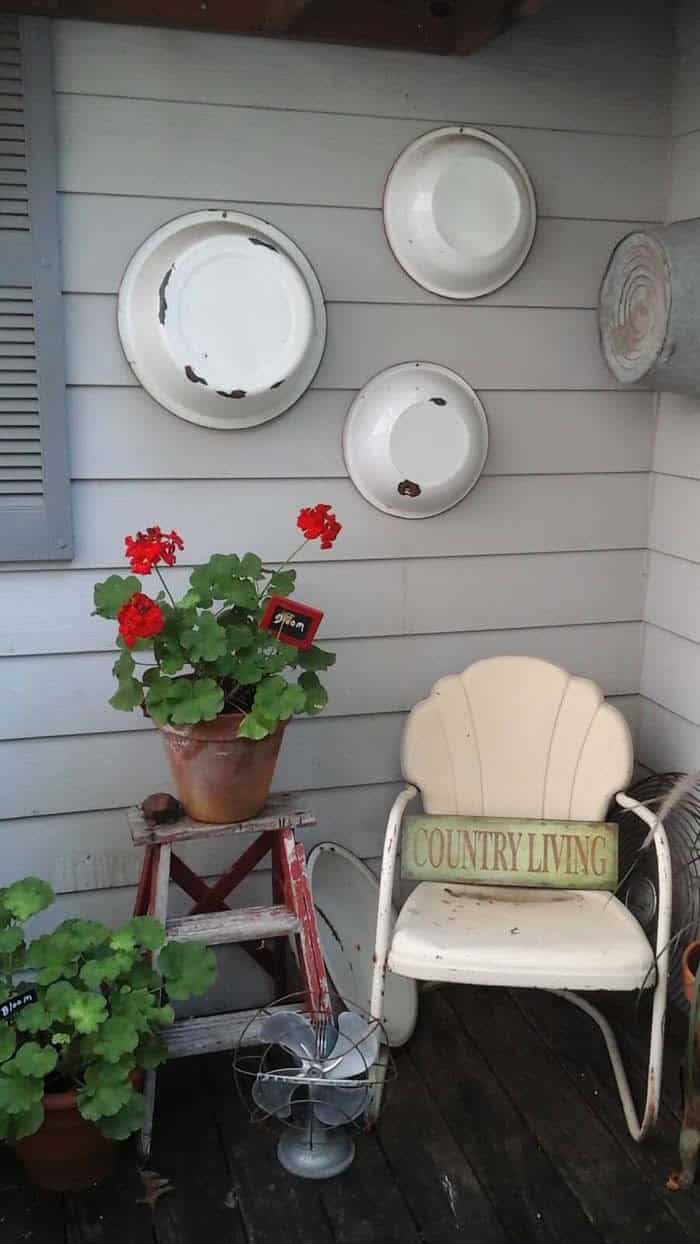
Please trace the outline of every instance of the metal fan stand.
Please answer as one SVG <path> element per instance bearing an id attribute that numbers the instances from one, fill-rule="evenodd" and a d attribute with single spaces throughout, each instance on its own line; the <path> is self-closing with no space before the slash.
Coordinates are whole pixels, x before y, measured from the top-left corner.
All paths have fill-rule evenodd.
<path id="1" fill-rule="evenodd" d="M 296 1177 L 321 1180 L 339 1175 L 350 1166 L 357 1152 L 351 1129 L 360 1130 L 370 1120 L 378 1079 L 386 1079 L 388 1044 L 383 1026 L 356 1007 L 350 1013 L 343 1002 L 330 1018 L 328 1013 L 309 1013 L 294 995 L 260 1011 L 254 1022 L 258 1041 L 265 1046 L 257 1055 L 240 1047 L 234 1055 L 234 1073 L 238 1091 L 250 1111 L 253 1123 L 274 1120 L 286 1125 L 277 1145 L 277 1157 L 285 1170 Z M 277 1050 L 288 1056 L 290 1062 L 276 1056 Z"/>

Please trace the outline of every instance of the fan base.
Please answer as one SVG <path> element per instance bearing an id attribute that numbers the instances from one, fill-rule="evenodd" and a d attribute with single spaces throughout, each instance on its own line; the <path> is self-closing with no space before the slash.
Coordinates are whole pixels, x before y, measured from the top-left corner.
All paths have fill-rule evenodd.
<path id="1" fill-rule="evenodd" d="M 321 1139 L 316 1138 L 312 1141 L 309 1131 L 288 1131 L 280 1138 L 277 1148 L 278 1159 L 283 1167 L 292 1175 L 307 1179 L 324 1179 L 333 1177 L 342 1173 L 351 1165 L 355 1155 L 355 1144 L 349 1133 L 341 1129 L 329 1131 L 323 1131 Z"/>

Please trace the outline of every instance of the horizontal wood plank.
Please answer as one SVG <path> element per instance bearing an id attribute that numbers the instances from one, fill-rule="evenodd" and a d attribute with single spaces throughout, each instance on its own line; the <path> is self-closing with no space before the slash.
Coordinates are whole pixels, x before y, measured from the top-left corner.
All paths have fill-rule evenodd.
<path id="1" fill-rule="evenodd" d="M 144 851 L 132 844 L 127 825 L 127 809 L 117 808 L 108 810 L 35 817 L 0 823 L 0 885 L 7 885 L 19 875 L 38 875 L 48 880 L 59 895 L 136 886 Z M 318 824 L 296 830 L 296 838 L 308 851 L 318 843 L 330 840 L 348 848 L 363 859 L 380 855 L 387 816 L 398 787 L 394 783 L 355 787 L 351 792 L 344 788 L 299 793 L 297 798 L 313 809 Z M 213 876 L 227 870 L 249 844 L 249 838 L 229 834 L 178 844 L 177 853 L 199 876 Z M 269 858 L 257 865 L 264 873 L 269 867 Z M 249 901 L 265 901 L 264 894 Z"/>
<path id="2" fill-rule="evenodd" d="M 661 20 L 658 4 L 635 1 L 632 19 L 629 4 L 599 6 L 596 11 L 596 56 L 590 57 L 590 8 L 581 0 L 538 13 L 536 23 L 525 22 L 471 58 L 441 56 L 437 75 L 434 58 L 417 54 L 234 37 L 122 26 L 108 29 L 91 23 L 61 22 L 54 27 L 56 88 L 61 91 L 273 107 L 489 123 L 508 123 L 517 115 L 521 124 L 663 135 L 668 105 L 667 91 L 670 26 Z M 531 65 L 531 78 L 523 90 L 522 62 Z"/>
<path id="3" fill-rule="evenodd" d="M 157 822 L 145 816 L 140 806 L 131 807 L 127 814 L 132 842 L 138 846 L 149 844 L 181 844 L 188 841 L 201 841 L 209 837 L 267 833 L 290 827 L 295 829 L 314 824 L 314 816 L 307 810 L 300 810 L 293 796 L 276 796 L 268 799 L 258 815 L 252 819 L 235 823 L 206 822 L 198 821 L 184 814 L 174 821 Z"/>
<path id="4" fill-rule="evenodd" d="M 535 309 L 477 306 L 385 306 L 342 303 L 328 307 L 328 333 L 325 352 L 314 383 L 314 388 L 357 389 L 380 370 L 402 361 L 426 360 L 453 368 L 477 389 L 584 389 L 615 390 L 621 387 L 606 367 L 600 352 L 596 311 Z M 138 386 L 122 352 L 117 330 L 115 297 L 106 295 L 70 295 L 64 295 L 67 376 L 69 385 L 98 385 Z"/>
<path id="5" fill-rule="evenodd" d="M 700 563 L 700 482 L 691 479 L 652 474 L 649 532 L 649 549 L 665 553 Z"/>
<path id="6" fill-rule="evenodd" d="M 643 551 L 636 550 L 590 552 L 436 558 L 388 561 L 314 563 L 301 565 L 296 589 L 301 598 L 321 605 L 325 612 L 319 641 L 344 637 L 440 633 L 608 622 L 634 621 L 641 618 Z M 59 570 L 28 572 L 7 570 L 0 579 L 3 595 L 14 607 L 0 612 L 0 655 L 11 655 L 112 650 L 114 635 L 112 624 L 92 615 L 94 583 L 111 571 Z M 167 575 L 175 593 L 186 591 L 188 571 L 178 567 Z M 121 565 L 115 571 L 124 574 L 127 568 Z"/>
<path id="7" fill-rule="evenodd" d="M 559 628 L 555 627 L 448 634 L 336 640 L 327 645 L 337 656 L 337 664 L 322 676 L 330 697 L 326 717 L 406 711 L 427 693 L 437 679 L 485 657 L 507 653 L 531 655 L 554 661 L 575 673 L 593 678 L 609 694 L 630 694 L 638 691 L 641 659 L 641 628 L 638 622 Z M 151 723 L 139 712 L 118 712 L 107 703 L 116 686 L 110 670 L 117 654 L 111 653 L 16 658 L 0 662 L 0 699 L 6 706 L 0 725 L 0 739 L 121 731 L 151 731 Z"/>
<path id="8" fill-rule="evenodd" d="M 647 476 L 643 474 L 483 477 L 461 504 L 429 521 L 415 522 L 394 518 L 370 508 L 348 480 L 262 482 L 242 480 L 233 488 L 225 481 L 154 481 L 146 488 L 139 482 L 76 483 L 73 487 L 74 524 L 77 532 L 75 566 L 82 567 L 108 566 L 121 556 L 123 534 L 152 525 L 155 516 L 164 530 L 174 527 L 181 532 L 192 561 L 206 560 L 212 552 L 213 534 L 220 549 L 249 542 L 261 557 L 274 562 L 288 556 L 300 506 L 321 500 L 332 505 L 344 528 L 334 547 L 326 552 L 326 561 L 403 557 L 558 551 L 645 547 L 647 523 Z M 311 544 L 300 554 L 299 561 L 318 560 L 319 549 Z"/>
<path id="9" fill-rule="evenodd" d="M 638 755 L 641 762 L 656 772 L 677 771 L 694 772 L 700 767 L 700 727 L 645 697 L 641 697 L 639 704 L 639 718 Z"/>
<path id="10" fill-rule="evenodd" d="M 258 905 L 231 911 L 174 917 L 165 921 L 168 940 L 184 943 L 193 942 L 210 946 L 287 936 L 299 931 L 299 920 L 285 905 L 262 906 Z"/>
<path id="11" fill-rule="evenodd" d="M 378 210 L 230 202 L 219 205 L 263 218 L 293 238 L 313 264 L 328 302 L 437 303 L 444 301 L 410 279 L 395 260 L 384 236 L 382 212 Z M 81 293 L 116 293 L 131 256 L 150 232 L 176 217 L 212 206 L 208 200 L 69 194 L 60 197 L 64 290 Z M 599 285 L 614 243 L 637 226 L 629 221 L 543 219 L 539 221 L 536 237 L 527 262 L 508 284 L 480 301 L 499 305 L 597 307 Z M 103 244 L 105 233 L 111 239 L 108 247 Z"/>
<path id="12" fill-rule="evenodd" d="M 700 129 L 695 129 L 691 132 L 674 138 L 671 145 L 671 190 L 668 211 L 669 218 L 674 221 L 696 218 L 700 213 L 700 185 L 697 175 L 697 170 L 700 165 Z"/>
<path id="13" fill-rule="evenodd" d="M 108 809 L 141 802 L 152 790 L 170 790 L 171 782 L 160 738 L 155 731 L 84 735 L 0 743 L 0 784 L 5 793 L 3 808 L 5 819 L 73 811 Z M 405 716 L 402 712 L 377 715 L 305 720 L 299 718 L 287 732 L 273 782 L 273 792 L 302 788 L 310 790 L 394 782 L 400 779 L 399 750 Z M 638 707 L 636 696 L 610 697 L 626 716 L 635 733 Z"/>
<path id="14" fill-rule="evenodd" d="M 642 695 L 659 705 L 695 724 L 700 726 L 700 647 L 698 643 L 652 625 L 646 625 L 644 639 L 644 659 L 641 684 Z"/>
<path id="15" fill-rule="evenodd" d="M 700 479 L 700 398 L 672 393 L 662 393 L 659 398 L 657 423 L 653 457 L 653 470 L 662 473 Z"/>
<path id="16" fill-rule="evenodd" d="M 680 558 L 652 552 L 649 556 L 648 574 L 644 618 L 647 622 L 700 644 L 700 565 Z"/>
<path id="17" fill-rule="evenodd" d="M 342 451 L 342 426 L 356 390 L 308 390 L 287 418 L 272 421 L 242 434 L 205 428 L 174 418 L 139 388 L 103 388 L 96 386 L 68 390 L 68 401 L 72 449 L 71 468 L 73 479 L 345 477 L 347 473 Z M 645 471 L 650 467 L 653 424 L 653 394 L 642 392 L 509 392 L 481 390 L 489 426 L 489 451 L 484 472 L 489 475 L 568 472 Z"/>
<path id="18" fill-rule="evenodd" d="M 427 122 L 379 118 L 372 121 L 370 144 L 366 118 L 348 115 L 206 105 L 78 95 L 58 95 L 56 103 L 60 153 L 58 189 L 63 191 L 176 197 L 182 195 L 183 171 L 181 161 L 173 156 L 173 134 L 187 154 L 187 178 L 200 197 L 337 206 L 380 207 L 386 175 L 403 148 L 432 127 Z M 507 143 L 525 163 L 533 180 L 542 215 L 622 220 L 654 220 L 662 218 L 665 142 L 660 138 L 490 126 L 490 131 Z"/>

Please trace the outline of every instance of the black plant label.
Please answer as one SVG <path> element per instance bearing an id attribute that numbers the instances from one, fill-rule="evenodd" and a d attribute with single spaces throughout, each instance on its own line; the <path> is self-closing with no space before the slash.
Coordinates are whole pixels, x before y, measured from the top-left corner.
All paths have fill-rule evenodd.
<path id="1" fill-rule="evenodd" d="M 31 1004 L 36 1002 L 38 998 L 37 991 L 31 988 L 24 991 L 20 994 L 14 995 L 0 1004 L 0 1020 L 8 1021 L 18 1012 Z"/>

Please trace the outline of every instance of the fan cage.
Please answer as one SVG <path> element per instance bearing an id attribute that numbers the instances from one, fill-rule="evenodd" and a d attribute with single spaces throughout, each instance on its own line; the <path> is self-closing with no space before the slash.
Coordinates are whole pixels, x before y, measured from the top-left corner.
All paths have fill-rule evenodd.
<path id="1" fill-rule="evenodd" d="M 323 1144 L 325 1135 L 336 1132 L 339 1127 L 350 1127 L 359 1132 L 368 1130 L 370 1116 L 373 1127 L 377 1119 L 377 1103 L 384 1103 L 387 1089 L 397 1074 L 385 1027 L 379 1020 L 371 1017 L 359 1004 L 331 995 L 331 1013 L 307 1010 L 304 993 L 294 993 L 275 1000 L 257 1011 L 243 1031 L 233 1057 L 233 1072 L 238 1095 L 252 1122 L 260 1127 L 277 1124 L 303 1132 L 307 1135 L 310 1144 Z M 254 1032 L 266 1017 L 285 1010 L 293 1011 L 305 1017 L 311 1024 L 317 1035 L 316 1057 L 332 1059 L 332 1048 L 325 1054 L 326 1035 L 342 1011 L 353 1011 L 367 1022 L 368 1034 L 375 1033 L 379 1036 L 380 1057 L 363 1075 L 346 1078 L 332 1078 L 305 1075 L 303 1080 L 297 1080 L 298 1064 L 276 1043 L 254 1042 Z M 324 1124 L 316 1116 L 312 1106 L 325 1104 L 325 1099 L 314 1096 L 314 1088 L 319 1085 L 366 1090 L 366 1102 L 359 1115 L 331 1125 Z M 292 1099 L 292 1114 L 288 1119 L 265 1112 L 252 1099 L 252 1086 L 261 1073 L 271 1079 L 286 1083 L 293 1079 L 296 1086 Z M 343 1052 L 342 1058 L 359 1048 L 359 1040 Z"/>
<path id="2" fill-rule="evenodd" d="M 681 958 L 688 943 L 700 937 L 700 797 L 696 784 L 664 816 L 672 866 L 672 917 L 669 971 L 669 1000 L 681 1010 L 687 1011 L 688 1007 L 681 980 Z M 645 831 L 636 817 L 616 806 L 610 817 L 619 824 L 619 875 L 618 896 L 638 919 L 654 948 L 656 944 L 658 889 L 656 854 L 653 848 L 640 854 L 639 850 Z M 673 771 L 648 775 L 629 789 L 630 795 L 656 813 L 675 785 L 688 775 Z"/>

